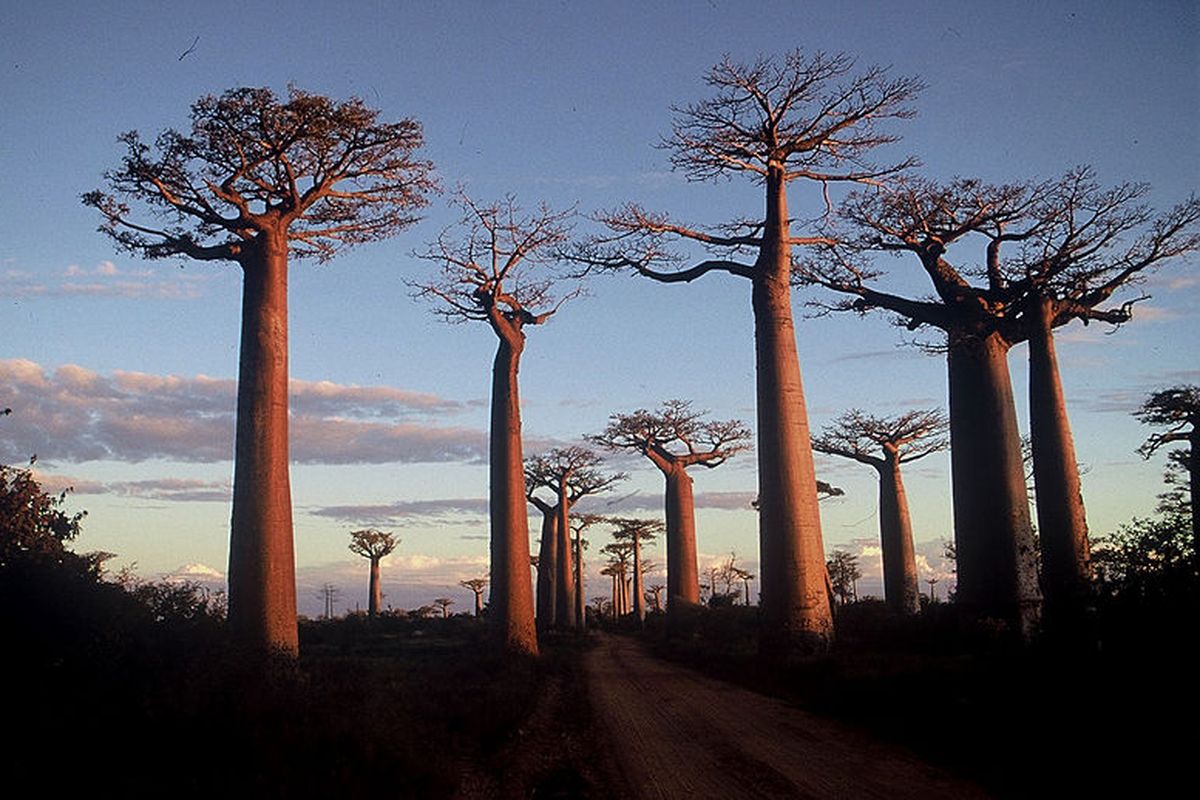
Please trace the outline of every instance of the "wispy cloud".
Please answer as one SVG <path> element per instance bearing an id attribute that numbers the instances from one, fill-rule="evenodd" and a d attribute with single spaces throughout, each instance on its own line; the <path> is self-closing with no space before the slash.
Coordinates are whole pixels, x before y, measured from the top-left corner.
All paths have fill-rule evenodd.
<path id="1" fill-rule="evenodd" d="M 80 495 L 99 495 L 110 494 L 124 497 L 162 501 L 191 502 L 229 502 L 232 490 L 229 481 L 206 481 L 194 479 L 167 478 L 132 481 L 105 482 L 53 473 L 43 473 L 39 471 L 35 475 L 45 491 L 54 494 L 65 491 Z"/>
<path id="2" fill-rule="evenodd" d="M 451 498 L 408 501 L 400 501 L 384 504 L 343 505 L 319 507 L 306 510 L 309 514 L 355 524 L 402 526 L 419 520 L 423 524 L 440 522 L 455 523 L 486 520 L 488 512 L 488 500 L 484 498 Z"/>
<path id="3" fill-rule="evenodd" d="M 154 269 L 124 270 L 110 261 L 105 261 L 92 268 L 83 268 L 77 265 L 70 265 L 58 275 L 40 278 L 31 272 L 19 270 L 7 270 L 0 281 L 0 296 L 23 299 L 42 297 L 88 296 L 134 299 L 189 300 L 202 296 L 204 282 L 210 279 L 211 274 L 192 272 L 172 273 L 170 278 L 158 277 Z"/>
<path id="4" fill-rule="evenodd" d="M 134 462 L 158 458 L 200 463 L 228 461 L 232 456 L 237 384 L 232 380 L 204 376 L 184 377 L 119 371 L 106 375 L 72 364 L 50 370 L 30 360 L 0 360 L 0 406 L 12 407 L 15 413 L 6 420 L 5 442 L 0 443 L 0 458 L 13 464 L 35 453 L 45 460 L 78 462 L 101 459 Z M 486 433 L 480 429 L 440 424 L 443 418 L 468 406 L 429 394 L 388 388 L 293 380 L 292 384 L 291 453 L 294 462 L 314 464 L 415 463 L 483 460 L 487 450 Z"/>

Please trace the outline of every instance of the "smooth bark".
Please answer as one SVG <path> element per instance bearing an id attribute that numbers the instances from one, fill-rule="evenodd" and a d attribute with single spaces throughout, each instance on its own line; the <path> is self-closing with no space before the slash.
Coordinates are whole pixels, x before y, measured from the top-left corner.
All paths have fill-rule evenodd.
<path id="1" fill-rule="evenodd" d="M 948 358 L 953 509 L 957 560 L 957 602 L 973 615 L 1004 620 L 1025 636 L 1031 633 L 1038 620 L 1040 601 L 1037 584 L 1035 552 L 1014 401 L 1007 361 L 1008 344 L 996 333 L 981 336 L 950 331 Z"/>
<path id="2" fill-rule="evenodd" d="M 771 164 L 767 177 L 766 226 L 754 276 L 752 298 L 755 328 L 759 498 L 762 617 L 760 648 L 766 656 L 777 657 L 828 650 L 833 638 L 832 613 L 824 587 L 825 562 L 809 428 L 793 325 L 790 278 L 790 251 L 786 189 L 782 164 Z"/>
<path id="3" fill-rule="evenodd" d="M 370 560 L 369 583 L 369 601 L 368 614 L 371 618 L 377 616 L 381 609 L 382 601 L 380 559 L 373 558 Z"/>
<path id="4" fill-rule="evenodd" d="M 582 533 L 577 533 L 574 540 L 574 575 L 575 623 L 578 631 L 583 632 L 586 626 L 585 599 L 583 576 Z"/>
<path id="5" fill-rule="evenodd" d="M 684 466 L 677 464 L 665 472 L 666 488 L 665 499 L 668 597 L 667 602 L 668 614 L 673 614 L 686 607 L 694 607 L 700 605 L 693 485 L 693 481 Z"/>
<path id="6" fill-rule="evenodd" d="M 1059 627 L 1076 628 L 1086 607 L 1091 575 L 1088 529 L 1075 450 L 1057 360 L 1052 330 L 1053 315 L 1050 300 L 1042 299 L 1029 336 L 1029 407 L 1037 517 L 1042 559 L 1042 589 L 1045 596 L 1047 623 Z"/>
<path id="7" fill-rule="evenodd" d="M 235 640 L 244 647 L 294 656 L 298 654 L 298 638 L 288 433 L 288 356 L 287 239 L 286 230 L 261 232 L 254 252 L 243 259 L 243 295 L 229 569 L 229 628 Z"/>
<path id="8" fill-rule="evenodd" d="M 542 520 L 536 581 L 536 625 L 539 630 L 546 630 L 553 626 L 555 618 L 556 591 L 554 578 L 556 567 L 558 539 L 557 535 L 559 516 L 557 507 L 553 507 L 543 502 L 534 502 L 542 514 Z"/>
<path id="9" fill-rule="evenodd" d="M 575 601 L 573 561 L 569 519 L 570 501 L 568 494 L 569 488 L 566 480 L 562 480 L 557 504 L 558 518 L 556 536 L 554 583 L 555 583 L 555 597 L 554 620 L 555 627 L 562 629 L 571 629 L 575 628 L 574 609 Z"/>
<path id="10" fill-rule="evenodd" d="M 502 333 L 494 363 L 491 404 L 489 510 L 493 624 L 505 650 L 512 653 L 534 655 L 538 653 L 531 581 L 528 524 L 522 450 L 518 378 L 519 360 L 523 342 L 519 332 L 508 338 Z"/>
<path id="11" fill-rule="evenodd" d="M 911 521 L 906 493 L 901 473 L 899 454 L 894 450 L 885 448 L 885 459 L 878 469 L 880 480 L 879 491 L 881 543 L 885 601 L 889 609 L 900 614 L 916 614 L 919 610 L 919 587 Z"/>
<path id="12" fill-rule="evenodd" d="M 633 539 L 633 574 L 632 578 L 633 602 L 633 607 L 636 619 L 639 625 L 644 624 L 646 612 L 640 554 L 641 548 L 641 541 L 636 535 Z"/>

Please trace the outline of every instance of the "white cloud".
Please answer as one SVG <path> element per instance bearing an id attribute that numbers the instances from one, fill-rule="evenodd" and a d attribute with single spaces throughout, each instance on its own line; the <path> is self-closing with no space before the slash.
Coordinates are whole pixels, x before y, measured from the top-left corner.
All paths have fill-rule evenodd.
<path id="1" fill-rule="evenodd" d="M 153 269 L 130 270 L 122 269 L 111 261 L 103 261 L 94 268 L 88 269 L 74 264 L 70 265 L 58 276 L 49 279 L 38 280 L 34 274 L 26 271 L 10 270 L 5 273 L 6 280 L 0 283 L 0 296 L 18 298 L 80 296 L 93 296 L 138 299 L 188 300 L 202 296 L 203 283 L 211 278 L 212 272 L 171 273 L 170 278 L 159 278 Z"/>

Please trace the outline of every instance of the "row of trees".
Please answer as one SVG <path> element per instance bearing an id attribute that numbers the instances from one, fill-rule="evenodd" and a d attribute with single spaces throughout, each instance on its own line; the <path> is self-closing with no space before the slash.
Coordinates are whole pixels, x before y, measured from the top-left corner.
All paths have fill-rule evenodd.
<path id="1" fill-rule="evenodd" d="M 755 328 L 759 536 L 762 591 L 761 649 L 772 656 L 827 648 L 833 633 L 810 434 L 793 325 L 792 286 L 801 281 L 848 297 L 825 310 L 892 311 L 912 330 L 928 326 L 944 333 L 950 385 L 949 423 L 960 600 L 969 610 L 1028 629 L 1037 618 L 1039 591 L 1006 353 L 1018 342 L 1030 342 L 1034 464 L 1048 606 L 1070 618 L 1088 573 L 1086 526 L 1053 343 L 1053 330 L 1075 319 L 1122 324 L 1131 318 L 1133 302 L 1108 307 L 1112 294 L 1148 269 L 1196 249 L 1200 203 L 1194 198 L 1159 216 L 1143 205 L 1141 184 L 1102 189 L 1086 168 L 1049 182 L 990 185 L 969 177 L 942 184 L 913 176 L 914 158 L 874 163 L 869 156 L 898 137 L 883 126 L 912 116 L 922 82 L 875 67 L 859 70 L 849 56 L 797 52 L 744 65 L 725 59 L 706 75 L 712 96 L 678 108 L 666 145 L 673 166 L 693 181 L 747 175 L 764 189 L 765 211 L 712 228 L 695 227 L 631 204 L 597 216 L 609 232 L 572 241 L 570 212 L 523 211 L 512 197 L 488 205 L 458 194 L 461 222 L 441 235 L 422 256 L 440 266 L 438 276 L 412 284 L 448 320 L 486 322 L 496 335 L 490 428 L 491 617 L 504 650 L 537 652 L 526 500 L 549 490 L 557 528 L 543 536 L 542 566 L 556 587 L 551 616 L 562 625 L 582 615 L 582 596 L 570 588 L 569 508 L 581 483 L 563 472 L 530 491 L 522 451 L 518 372 L 528 327 L 544 324 L 579 288 L 555 292 L 555 281 L 596 272 L 631 271 L 661 283 L 686 283 L 718 271 L 749 280 Z M 339 103 L 292 88 L 284 101 L 265 89 L 237 89 L 193 104 L 191 132 L 164 131 L 151 147 L 129 132 L 122 166 L 105 174 L 110 189 L 84 195 L 117 245 L 149 258 L 186 257 L 239 263 L 244 284 L 229 581 L 229 625 L 238 639 L 255 648 L 297 651 L 287 432 L 287 266 L 289 255 L 328 260 L 345 246 L 386 238 L 411 225 L 436 186 L 431 164 L 419 158 L 421 127 L 411 119 L 385 124 L 357 99 Z M 683 405 L 669 405 L 653 420 L 616 417 L 597 443 L 642 451 L 667 479 L 668 605 L 696 601 L 688 466 L 714 466 L 748 445 L 745 426 L 702 422 Z M 907 254 L 932 282 L 933 298 L 908 298 L 878 288 L 880 254 Z M 825 200 L 829 214 L 801 226 L 788 211 L 788 187 L 804 184 Z M 985 247 L 985 265 L 977 270 L 960 247 L 978 241 Z M 828 194 L 831 185 L 859 186 L 834 209 Z M 691 264 L 678 244 L 706 248 L 709 255 Z M 138 220 L 127 202 L 159 216 L 159 225 Z M 913 597 L 905 574 L 895 596 L 907 607 Z M 897 473 L 891 503 L 901 499 Z"/>

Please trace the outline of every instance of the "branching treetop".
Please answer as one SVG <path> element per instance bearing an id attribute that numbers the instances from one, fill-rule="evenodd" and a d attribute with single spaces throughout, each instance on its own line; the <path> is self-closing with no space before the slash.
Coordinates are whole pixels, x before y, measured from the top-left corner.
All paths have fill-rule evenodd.
<path id="1" fill-rule="evenodd" d="M 527 499 L 545 513 L 556 506 L 561 491 L 565 489 L 568 501 L 573 504 L 582 497 L 607 491 L 616 483 L 629 477 L 623 472 L 607 474 L 598 469 L 603 459 L 593 451 L 583 447 L 574 446 L 566 448 L 554 448 L 545 453 L 527 458 L 524 465 Z M 547 489 L 555 495 L 555 500 L 548 503 L 537 496 L 537 489 Z"/>
<path id="2" fill-rule="evenodd" d="M 558 275 L 552 271 L 557 262 L 558 251 L 568 240 L 573 210 L 555 212 L 543 205 L 535 213 L 527 214 L 521 210 L 512 196 L 490 205 L 480 205 L 460 191 L 453 202 L 463 210 L 463 218 L 457 226 L 445 230 L 420 257 L 441 264 L 440 276 L 428 282 L 415 284 L 417 296 L 439 302 L 435 312 L 454 322 L 472 320 L 488 322 L 500 336 L 516 335 L 525 324 L 543 324 L 565 302 L 579 294 L 579 288 L 556 299 L 551 291 Z"/>
<path id="3" fill-rule="evenodd" d="M 1190 385 L 1181 385 L 1152 393 L 1134 414 L 1142 423 L 1154 426 L 1167 426 L 1168 430 L 1152 434 L 1138 450 L 1139 454 L 1148 459 L 1161 447 L 1170 443 L 1189 440 L 1200 427 L 1200 386 Z"/>
<path id="4" fill-rule="evenodd" d="M 665 472 L 676 466 L 688 467 L 697 464 L 710 468 L 719 466 L 732 456 L 749 449 L 751 437 L 749 429 L 739 420 L 703 421 L 704 412 L 692 410 L 690 401 L 668 400 L 656 412 L 640 409 L 630 414 L 612 414 L 607 428 L 599 434 L 586 437 L 590 442 L 611 449 L 627 449 L 639 451 Z"/>
<path id="5" fill-rule="evenodd" d="M 710 180 L 747 172 L 757 180 L 787 182 L 802 179 L 818 182 L 826 191 L 830 183 L 876 184 L 915 165 L 913 158 L 877 166 L 866 159 L 872 149 L 896 141 L 896 136 L 879 128 L 882 121 L 913 117 L 911 102 L 924 86 L 917 78 L 891 78 L 886 68 L 874 66 L 855 73 L 855 61 L 846 54 L 804 53 L 796 49 L 781 59 L 763 58 L 747 65 L 724 58 L 705 78 L 715 95 L 696 103 L 675 107 L 672 132 L 661 144 L 669 151 L 672 165 L 692 180 Z M 713 270 L 753 278 L 760 274 L 756 265 L 739 260 L 764 245 L 765 220 L 738 220 L 709 229 L 675 222 L 666 216 L 630 204 L 598 216 L 614 235 L 595 239 L 580 248 L 575 259 L 589 268 L 614 270 L 631 269 L 662 282 L 691 281 Z M 684 256 L 669 249 L 671 241 L 692 241 L 713 251 L 714 257 L 687 269 L 680 269 Z M 825 235 L 793 237 L 786 235 L 789 244 L 818 244 L 830 241 Z"/>
<path id="6" fill-rule="evenodd" d="M 818 452 L 846 457 L 880 469 L 888 463 L 886 455 L 891 455 L 899 463 L 907 463 L 948 447 L 948 420 L 942 412 L 934 410 L 914 410 L 890 417 L 877 417 L 852 408 L 842 415 L 812 440 L 812 448 Z M 881 449 L 885 456 L 879 454 Z"/>
<path id="7" fill-rule="evenodd" d="M 287 101 L 280 101 L 269 88 L 241 88 L 202 98 L 192 105 L 190 134 L 168 129 L 159 134 L 152 148 L 134 130 L 119 137 L 128 149 L 120 168 L 104 173 L 110 193 L 98 190 L 83 195 L 83 202 L 98 209 L 106 219 L 100 229 L 124 248 L 151 259 L 182 255 L 201 260 L 245 260 L 264 231 L 286 232 L 291 254 L 327 260 L 343 247 L 385 238 L 418 220 L 413 211 L 427 205 L 426 194 L 436 188 L 430 163 L 413 156 L 423 142 L 420 124 L 408 118 L 394 123 L 378 123 L 379 113 L 355 98 L 340 103 L 289 86 Z M 162 223 L 134 222 L 131 201 L 141 205 Z"/>
<path id="8" fill-rule="evenodd" d="M 654 519 L 612 516 L 603 518 L 604 522 L 612 526 L 611 537 L 618 542 L 643 542 L 652 540 L 665 531 L 665 525 L 662 521 Z"/>
<path id="9" fill-rule="evenodd" d="M 1141 184 L 1124 184 L 1110 190 L 1100 190 L 1090 169 L 1078 167 L 1056 181 L 994 185 L 962 177 L 943 184 L 920 178 L 903 179 L 886 189 L 851 193 L 839 208 L 838 217 L 853 233 L 820 249 L 818 256 L 795 264 L 796 282 L 817 284 L 851 297 L 822 307 L 828 310 L 864 312 L 879 308 L 895 313 L 910 330 L 927 324 L 945 330 L 999 331 L 1011 344 L 1029 338 L 1031 300 L 1047 299 L 1053 306 L 1053 328 L 1077 318 L 1120 323 L 1129 320 L 1132 302 L 1115 309 L 1097 308 L 1122 286 L 1136 281 L 1145 270 L 1200 247 L 1200 202 L 1194 197 L 1158 217 L 1138 201 L 1148 190 Z M 881 274 L 874 258 L 880 253 L 915 255 L 933 287 L 933 297 L 903 297 L 874 287 Z M 971 243 L 980 247 L 982 257 L 968 253 Z M 961 247 L 952 261 L 948 250 Z"/>
<path id="10" fill-rule="evenodd" d="M 459 582 L 459 585 L 472 591 L 479 595 L 482 591 L 489 581 L 489 579 L 484 577 L 465 580 Z"/>
<path id="11" fill-rule="evenodd" d="M 400 543 L 400 539 L 391 533 L 372 528 L 350 532 L 351 542 L 348 548 L 356 554 L 373 561 L 377 561 L 393 552 Z"/>

